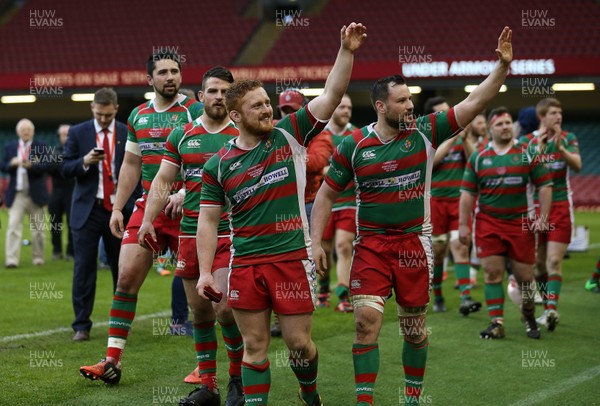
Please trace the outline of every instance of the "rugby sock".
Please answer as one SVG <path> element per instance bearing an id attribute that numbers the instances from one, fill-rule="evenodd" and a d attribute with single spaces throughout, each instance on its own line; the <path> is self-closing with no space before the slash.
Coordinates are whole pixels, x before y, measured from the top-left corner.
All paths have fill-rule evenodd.
<path id="1" fill-rule="evenodd" d="M 229 376 L 241 376 L 241 366 L 244 350 L 242 337 L 236 323 L 226 324 L 219 322 L 221 328 L 224 341 L 230 363 L 229 372 Z"/>
<path id="2" fill-rule="evenodd" d="M 269 360 L 267 359 L 256 363 L 250 363 L 242 362 L 241 370 L 242 372 L 242 380 L 246 404 L 251 405 L 267 405 L 271 381 L 270 366 Z"/>
<path id="3" fill-rule="evenodd" d="M 313 402 L 318 393 L 317 388 L 318 358 L 318 352 L 313 360 L 298 358 L 293 358 L 290 353 L 290 366 L 296 377 L 300 385 L 302 398 L 308 405 L 312 405 Z"/>
<path id="4" fill-rule="evenodd" d="M 349 293 L 349 289 L 348 286 L 341 284 L 339 284 L 335 289 L 335 293 L 339 298 L 341 300 L 348 300 Z"/>
<path id="5" fill-rule="evenodd" d="M 318 279 L 319 293 L 329 293 L 330 291 L 330 280 L 329 276 L 327 276 Z"/>
<path id="6" fill-rule="evenodd" d="M 378 343 L 372 344 L 353 344 L 352 350 L 355 375 L 355 388 L 357 399 L 357 406 L 362 406 L 373 405 L 373 398 L 375 383 L 377 377 L 380 359 Z"/>
<path id="7" fill-rule="evenodd" d="M 405 377 L 405 404 L 418 404 L 422 389 L 428 349 L 428 339 L 427 337 L 421 343 L 414 343 L 404 340 L 402 358 Z"/>
<path id="8" fill-rule="evenodd" d="M 486 303 L 488 310 L 489 316 L 492 322 L 496 321 L 502 324 L 503 320 L 504 295 L 504 291 L 502 283 L 496 283 L 494 284 L 486 283 L 484 288 Z"/>
<path id="9" fill-rule="evenodd" d="M 562 276 L 559 274 L 549 274 L 548 277 L 547 289 L 546 298 L 547 296 L 546 308 L 548 309 L 557 310 L 558 301 L 562 283 Z"/>
<path id="10" fill-rule="evenodd" d="M 537 288 L 543 300 L 544 308 L 547 308 L 547 293 L 548 279 L 548 275 L 546 272 L 545 274 L 541 275 L 535 277 L 537 285 Z"/>
<path id="11" fill-rule="evenodd" d="M 217 388 L 216 364 L 217 342 L 215 320 L 201 323 L 194 323 L 194 339 L 196 355 L 202 384 L 206 384 L 211 391 Z"/>
<path id="12" fill-rule="evenodd" d="M 443 271 L 444 267 L 443 262 L 439 263 L 434 263 L 434 272 L 432 281 L 432 285 L 434 294 L 435 301 L 443 301 L 442 290 L 442 285 Z"/>
<path id="13" fill-rule="evenodd" d="M 470 263 L 455 263 L 455 272 L 460 291 L 460 296 L 461 300 L 470 299 Z"/>
<path id="14" fill-rule="evenodd" d="M 137 294 L 128 294 L 117 291 L 115 291 L 109 317 L 109 321 L 107 357 L 111 357 L 115 359 L 115 365 L 118 365 L 121 360 L 122 355 L 131 326 L 135 315 L 137 300 Z"/>

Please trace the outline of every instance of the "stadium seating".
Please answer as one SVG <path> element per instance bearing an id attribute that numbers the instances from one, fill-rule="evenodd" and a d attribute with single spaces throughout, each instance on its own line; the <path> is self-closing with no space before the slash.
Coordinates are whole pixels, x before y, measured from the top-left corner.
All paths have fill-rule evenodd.
<path id="1" fill-rule="evenodd" d="M 6 57 L 0 58 L 0 72 L 53 72 L 81 70 L 140 69 L 154 47 L 175 47 L 188 64 L 197 65 L 230 64 L 258 24 L 258 18 L 243 18 L 239 16 L 241 2 L 224 1 L 216 8 L 213 2 L 187 2 L 179 0 L 172 0 L 168 4 L 135 0 L 125 2 L 110 0 L 90 5 L 88 13 L 81 13 L 81 9 L 70 6 L 71 1 L 59 0 L 49 4 L 42 0 L 29 0 L 13 17 L 9 22 L 0 28 L 0 53 Z M 30 10 L 54 13 L 53 18 L 61 19 L 62 29 L 43 29 L 44 35 L 39 35 L 40 30 L 30 26 Z M 143 23 L 157 17 L 162 16 L 163 26 Z M 101 45 L 106 50 L 98 53 L 98 47 L 91 47 L 90 43 Z M 98 15 L 111 15 L 110 19 L 97 20 Z"/>
<path id="2" fill-rule="evenodd" d="M 339 44 L 334 30 L 351 21 L 359 21 L 367 25 L 369 34 L 369 46 L 362 49 L 358 58 L 363 61 L 381 62 L 399 59 L 398 46 L 407 45 L 424 46 L 423 55 L 431 55 L 433 60 L 454 59 L 489 59 L 494 57 L 495 40 L 504 25 L 510 25 L 519 44 L 518 55 L 521 59 L 552 56 L 594 56 L 600 54 L 600 44 L 597 40 L 600 29 L 600 8 L 593 0 L 579 1 L 573 0 L 560 2 L 560 7 L 549 7 L 548 2 L 543 0 L 535 0 L 524 3 L 504 1 L 486 8 L 481 8 L 481 2 L 474 0 L 451 2 L 440 0 L 431 0 L 414 3 L 400 3 L 393 1 L 380 1 L 367 8 L 363 0 L 330 0 L 320 15 L 308 17 L 309 30 L 304 27 L 287 27 L 264 61 L 266 65 L 288 63 L 329 63 Z M 544 29 L 528 27 L 521 19 L 528 10 L 547 11 L 546 17 L 554 20 L 554 26 L 561 29 Z M 489 42 L 473 41 L 474 38 L 489 38 Z M 362 10 L 358 16 L 355 10 Z"/>

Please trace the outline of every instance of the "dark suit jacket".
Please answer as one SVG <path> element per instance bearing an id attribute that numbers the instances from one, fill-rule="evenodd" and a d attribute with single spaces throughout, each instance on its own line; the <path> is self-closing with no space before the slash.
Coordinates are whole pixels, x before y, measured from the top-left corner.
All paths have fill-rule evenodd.
<path id="1" fill-rule="evenodd" d="M 83 227 L 90 214 L 96 199 L 100 173 L 97 165 L 91 165 L 87 171 L 83 168 L 83 157 L 93 148 L 97 146 L 94 119 L 70 127 L 64 150 L 63 163 L 61 172 L 65 178 L 74 177 L 75 181 L 71 211 L 70 225 L 72 229 L 77 230 Z M 119 177 L 120 169 L 124 159 L 127 136 L 127 128 L 125 124 L 117 121 L 116 126 L 115 165 L 115 180 Z M 123 211 L 132 211 L 136 199 L 142 194 L 141 184 L 138 184 Z"/>
<path id="2" fill-rule="evenodd" d="M 32 168 L 28 169 L 29 189 L 29 193 L 34 203 L 41 206 L 47 205 L 49 201 L 49 195 L 46 180 L 46 172 L 51 165 L 50 152 L 50 148 L 43 142 L 33 139 L 31 146 L 31 150 L 29 159 L 32 163 Z M 7 207 L 11 207 L 16 195 L 16 181 L 17 167 L 11 167 L 10 161 L 18 155 L 18 140 L 6 144 L 1 168 L 3 172 L 10 174 L 9 184 L 5 195 L 5 199 Z"/>

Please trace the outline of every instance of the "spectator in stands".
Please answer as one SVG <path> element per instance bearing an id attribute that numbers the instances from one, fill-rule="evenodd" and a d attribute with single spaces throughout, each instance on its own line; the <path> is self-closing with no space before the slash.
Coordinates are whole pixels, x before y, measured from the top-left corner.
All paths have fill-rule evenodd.
<path id="1" fill-rule="evenodd" d="M 6 237 L 6 268 L 16 268 L 19 264 L 22 236 L 23 220 L 25 213 L 30 214 L 30 227 L 32 243 L 32 260 L 34 265 L 39 266 L 44 265 L 44 206 L 48 204 L 49 195 L 46 183 L 46 171 L 48 167 L 47 144 L 34 140 L 35 126 L 29 119 L 22 119 L 17 123 L 16 130 L 19 140 L 9 143 L 5 146 L 1 169 L 10 176 L 9 184 L 6 193 L 6 204 L 9 209 L 9 222 Z"/>
<path id="2" fill-rule="evenodd" d="M 117 93 L 111 88 L 102 88 L 95 93 L 91 108 L 94 118 L 71 127 L 65 147 L 62 171 L 63 176 L 75 179 L 71 212 L 71 223 L 75 246 L 72 300 L 75 317 L 72 327 L 75 332 L 73 340 L 78 341 L 88 340 L 92 322 L 90 318 L 93 308 L 96 288 L 98 244 L 101 237 L 104 241 L 108 262 L 112 271 L 114 293 L 118 276 L 118 262 L 120 250 L 120 240 L 112 235 L 109 225 L 116 184 L 125 153 L 125 146 L 127 138 L 127 126 L 115 119 L 118 108 Z M 127 220 L 131 214 L 135 200 L 142 193 L 139 184 L 122 211 Z"/>
<path id="3" fill-rule="evenodd" d="M 60 172 L 60 167 L 62 163 L 65 144 L 70 126 L 69 124 L 61 124 L 58 129 L 59 145 L 53 149 L 53 157 L 49 172 L 52 178 L 52 191 L 48 210 L 50 215 L 51 227 L 51 232 L 53 251 L 52 260 L 63 259 L 62 244 L 62 232 L 64 228 L 63 218 L 66 213 L 67 219 L 66 226 L 67 224 L 68 241 L 66 251 L 66 259 L 73 259 L 73 247 L 72 234 L 69 223 L 71 202 L 73 189 L 73 183 L 72 179 L 65 179 Z"/>

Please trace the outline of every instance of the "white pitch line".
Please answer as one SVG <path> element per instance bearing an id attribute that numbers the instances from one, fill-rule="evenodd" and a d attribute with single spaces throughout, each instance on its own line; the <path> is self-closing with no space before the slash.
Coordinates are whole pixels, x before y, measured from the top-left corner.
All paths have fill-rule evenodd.
<path id="1" fill-rule="evenodd" d="M 19 335 L 7 336 L 0 338 L 0 342 L 10 342 L 22 339 L 26 339 L 36 337 L 47 336 L 52 335 L 57 333 L 61 333 L 65 332 L 72 331 L 72 328 L 68 327 L 59 328 L 32 333 L 20 334 Z M 145 320 L 156 317 L 163 317 L 169 315 L 170 312 L 166 311 L 162 311 L 164 312 L 159 312 L 140 316 L 135 318 L 134 321 L 138 321 Z M 108 326 L 108 321 L 104 321 L 102 322 L 94 323 L 94 327 L 99 327 Z"/>
<path id="2" fill-rule="evenodd" d="M 593 379 L 600 374 L 600 365 L 588 369 L 573 377 L 560 382 L 556 385 L 549 389 L 545 389 L 534 393 L 519 401 L 509 406 L 527 406 L 539 403 L 549 398 L 571 389 L 575 386 L 587 381 Z"/>

